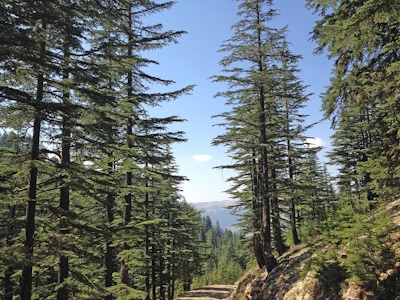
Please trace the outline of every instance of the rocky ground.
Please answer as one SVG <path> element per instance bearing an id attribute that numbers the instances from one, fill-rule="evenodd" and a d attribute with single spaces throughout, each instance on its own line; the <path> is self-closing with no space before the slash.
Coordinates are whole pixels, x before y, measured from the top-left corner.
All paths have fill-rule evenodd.
<path id="1" fill-rule="evenodd" d="M 323 285 L 318 279 L 315 271 L 303 272 L 307 262 L 312 258 L 313 253 L 308 245 L 301 245 L 293 246 L 284 255 L 278 258 L 278 266 L 268 274 L 264 269 L 255 268 L 244 275 L 237 283 L 234 290 L 229 299 L 232 300 L 319 300 L 323 299 L 336 300 L 376 300 L 387 299 L 364 290 L 361 283 L 341 284 L 339 293 L 325 289 Z M 385 273 L 382 273 L 380 277 L 380 284 L 400 282 L 400 260 L 394 266 Z M 396 200 L 388 204 L 386 208 L 390 213 L 393 223 L 400 226 L 400 196 Z M 400 254 L 400 230 L 392 234 L 392 247 L 396 252 Z M 400 300 L 400 295 L 395 295 L 389 300 Z M 314 240 L 313 246 L 317 245 L 318 240 Z M 343 256 L 347 253 L 337 253 Z"/>
<path id="2" fill-rule="evenodd" d="M 204 300 L 209 299 L 207 300 L 218 299 L 227 299 L 233 291 L 234 287 L 235 286 L 229 285 L 211 285 L 209 286 L 203 287 L 199 289 L 193 290 L 186 293 L 184 295 L 177 298 L 174 300 Z"/>

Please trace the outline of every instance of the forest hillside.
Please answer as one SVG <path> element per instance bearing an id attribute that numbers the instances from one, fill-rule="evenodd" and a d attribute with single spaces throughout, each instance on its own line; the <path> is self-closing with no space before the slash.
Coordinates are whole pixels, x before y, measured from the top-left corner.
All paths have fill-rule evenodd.
<path id="1" fill-rule="evenodd" d="M 351 230 L 347 238 L 337 242 L 328 239 L 324 236 L 316 237 L 316 239 L 307 243 L 292 246 L 285 254 L 277 258 L 278 266 L 269 273 L 265 269 L 257 267 L 249 271 L 236 283 L 234 292 L 229 299 L 233 300 L 248 299 L 256 300 L 266 299 L 301 300 L 336 299 L 341 300 L 394 299 L 400 295 L 400 196 L 394 201 L 390 202 L 385 208 L 378 209 L 371 213 L 365 221 L 371 223 L 362 228 L 362 224 L 356 229 Z M 381 217 L 389 221 L 387 225 L 379 225 Z"/>

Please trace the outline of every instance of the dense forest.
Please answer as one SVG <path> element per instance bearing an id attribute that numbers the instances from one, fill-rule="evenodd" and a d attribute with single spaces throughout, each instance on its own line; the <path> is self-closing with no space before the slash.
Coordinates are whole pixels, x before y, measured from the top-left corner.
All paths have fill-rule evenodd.
<path id="1" fill-rule="evenodd" d="M 185 142 L 184 132 L 169 129 L 184 121 L 178 116 L 155 118 L 149 109 L 191 92 L 193 85 L 165 92 L 154 91 L 155 86 L 169 87 L 174 81 L 146 73 L 147 67 L 158 63 L 145 55 L 177 41 L 186 31 L 164 31 L 162 24 L 146 24 L 147 17 L 173 8 L 173 2 L 119 0 L 65 1 L 2 0 L 0 4 L 0 238 L 0 298 L 5 299 L 173 299 L 179 292 L 210 283 L 234 283 L 252 263 L 272 271 L 277 265 L 277 256 L 284 254 L 291 245 L 318 238 L 321 244 L 333 243 L 334 247 L 318 254 L 312 265 L 332 286 L 341 280 L 361 280 L 367 284 L 375 284 L 381 271 L 396 260 L 396 255 L 386 245 L 394 227 L 385 215 L 371 221 L 368 214 L 398 195 L 400 184 L 400 0 L 308 0 L 303 3 L 319 17 L 311 36 L 317 45 L 316 54 L 327 53 L 335 63 L 330 83 L 322 97 L 322 110 L 335 131 L 329 160 L 339 171 L 333 178 L 318 158 L 319 149 L 307 143 L 307 131 L 316 124 L 307 124 L 303 109 L 308 102 L 307 86 L 299 76 L 298 64 L 301 56 L 291 51 L 286 28 L 271 28 L 270 23 L 278 14 L 271 0 L 238 0 L 238 22 L 232 26 L 233 35 L 221 44 L 221 72 L 211 79 L 229 87 L 215 95 L 227 102 L 228 111 L 215 116 L 224 132 L 212 141 L 212 145 L 225 147 L 232 163 L 218 168 L 234 170 L 228 194 L 237 201 L 232 211 L 239 216 L 240 233 L 223 230 L 182 199 L 179 186 L 186 178 L 179 174 L 172 150 L 173 143 Z M 344 267 L 333 253 L 345 246 L 350 262 Z"/>

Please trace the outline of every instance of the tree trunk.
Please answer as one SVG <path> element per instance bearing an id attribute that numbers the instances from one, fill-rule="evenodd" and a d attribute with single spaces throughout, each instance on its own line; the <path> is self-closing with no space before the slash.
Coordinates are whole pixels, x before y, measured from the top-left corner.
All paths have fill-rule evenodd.
<path id="1" fill-rule="evenodd" d="M 260 268 L 264 267 L 266 264 L 263 253 L 262 241 L 259 233 L 261 230 L 260 221 L 261 217 L 260 210 L 259 186 L 258 177 L 256 157 L 255 149 L 253 147 L 252 152 L 251 174 L 252 180 L 252 186 L 253 200 L 252 204 L 253 214 L 253 228 L 254 232 L 252 241 L 254 254 L 256 258 L 257 263 Z"/>
<path id="2" fill-rule="evenodd" d="M 151 267 L 152 275 L 151 273 L 152 285 L 152 299 L 155 300 L 157 299 L 156 289 L 157 285 L 156 280 L 156 264 L 155 255 L 156 251 L 154 245 L 152 245 L 152 256 L 151 263 L 152 269 Z M 153 236 L 153 241 L 154 239 L 154 234 Z"/>
<path id="3" fill-rule="evenodd" d="M 35 227 L 35 211 L 37 192 L 37 182 L 38 170 L 34 163 L 39 159 L 40 132 L 41 126 L 41 120 L 40 111 L 37 109 L 34 121 L 33 130 L 33 136 L 31 150 L 31 160 L 33 163 L 30 169 L 29 185 L 28 198 L 26 206 L 25 240 L 24 245 L 28 263 L 22 267 L 22 274 L 20 286 L 20 300 L 30 300 L 32 293 L 32 272 L 33 250 Z M 36 102 L 39 103 L 43 101 L 44 85 L 44 74 L 40 73 L 38 76 L 37 81 Z M 43 37 L 40 47 L 40 56 L 44 56 L 45 50 L 45 42 Z M 45 21 L 42 21 L 42 28 L 44 32 L 46 29 L 46 25 Z"/>
<path id="4" fill-rule="evenodd" d="M 69 88 L 64 88 L 62 98 L 65 110 L 62 119 L 62 130 L 61 135 L 62 143 L 61 148 L 62 146 L 61 168 L 65 170 L 69 168 L 71 161 L 70 155 L 71 141 L 71 119 L 68 113 L 70 101 Z M 69 233 L 68 217 L 70 202 L 70 188 L 68 184 L 64 182 L 60 189 L 60 203 L 59 201 L 60 214 L 59 231 L 62 238 Z M 68 288 L 64 283 L 69 275 L 69 262 L 67 256 L 62 255 L 59 257 L 58 270 L 58 285 L 63 285 L 57 291 L 57 300 L 65 300 L 69 299 L 69 293 Z M 66 80 L 69 78 L 68 62 L 69 56 L 69 46 L 65 44 L 64 51 L 64 58 L 63 79 Z M 66 246 L 64 241 L 62 241 L 62 249 Z"/>
<path id="5" fill-rule="evenodd" d="M 11 300 L 13 299 L 13 295 L 14 289 L 11 278 L 14 272 L 14 267 L 12 266 L 8 266 L 5 271 L 4 278 L 4 287 L 5 295 L 4 299 L 7 300 Z M 10 206 L 10 221 L 8 233 L 6 241 L 6 245 L 10 248 L 13 244 L 13 243 L 12 239 L 15 233 L 15 229 L 16 209 L 16 205 L 12 205 L 14 206 Z"/>
<path id="6" fill-rule="evenodd" d="M 173 300 L 173 297 L 171 295 L 171 285 L 172 281 L 171 270 L 171 262 L 169 259 L 167 266 L 167 276 L 168 280 L 167 291 L 167 299 L 169 300 Z"/>
<path id="7" fill-rule="evenodd" d="M 159 258 L 159 288 L 160 300 L 165 300 L 165 294 L 163 272 L 164 267 L 163 250 L 163 245 L 161 245 L 159 253 L 160 257 Z M 161 240 L 161 235 L 160 238 Z"/>
<path id="8" fill-rule="evenodd" d="M 106 268 L 105 283 L 105 287 L 111 287 L 113 284 L 112 276 L 114 263 L 113 256 L 114 248 L 110 245 L 112 245 L 112 235 L 113 234 L 109 233 L 110 236 L 107 237 L 106 245 L 105 264 Z M 114 206 L 114 196 L 111 192 L 107 194 L 107 220 L 110 225 L 114 220 L 114 214 L 113 210 Z M 109 173 L 111 173 L 113 168 L 113 164 L 111 161 L 109 164 Z M 112 300 L 114 296 L 110 295 L 105 296 L 105 300 Z"/>
<path id="9" fill-rule="evenodd" d="M 169 300 L 173 300 L 175 291 L 175 253 L 173 252 L 171 256 L 171 288 L 169 296 Z M 175 249 L 175 239 L 172 244 L 172 249 Z"/>
<path id="10" fill-rule="evenodd" d="M 150 238 L 148 225 L 144 225 L 145 237 L 145 266 L 146 270 L 145 271 L 145 284 L 146 300 L 150 300 L 150 269 L 149 261 L 150 253 Z M 149 195 L 146 191 L 145 198 L 145 220 L 147 221 L 149 218 Z M 148 186 L 148 182 L 146 182 L 146 189 Z"/>
<path id="11" fill-rule="evenodd" d="M 10 266 L 9 265 L 5 271 L 4 286 L 5 291 L 4 298 L 6 300 L 13 300 L 13 287 L 11 279 L 11 277 L 14 271 L 13 267 Z"/>
<path id="12" fill-rule="evenodd" d="M 288 100 L 287 98 L 285 102 L 286 114 L 286 125 L 287 145 L 288 165 L 289 177 L 291 189 L 291 194 L 289 202 L 290 216 L 290 221 L 293 240 L 294 244 L 296 245 L 302 242 L 299 240 L 296 225 L 295 196 L 294 179 L 293 168 L 293 163 L 291 153 L 291 141 L 290 137 L 289 116 L 289 111 Z"/>
<path id="13" fill-rule="evenodd" d="M 276 260 L 272 254 L 271 235 L 270 201 L 269 189 L 268 166 L 268 158 L 266 128 L 266 120 L 265 115 L 266 111 L 265 106 L 265 93 L 264 86 L 261 84 L 259 92 L 259 118 L 260 134 L 261 156 L 261 164 L 260 193 L 262 201 L 262 214 L 263 226 L 262 230 L 264 258 L 266 263 L 266 267 L 268 272 L 272 270 L 277 264 Z M 262 47 L 261 38 L 261 27 L 258 25 L 258 48 L 260 52 L 258 59 L 259 76 L 263 73 L 263 66 L 264 58 L 261 52 Z M 257 24 L 260 25 L 260 9 L 258 1 L 256 4 L 257 16 Z"/>
<path id="14" fill-rule="evenodd" d="M 131 216 L 131 208 L 132 196 L 130 192 L 125 196 L 125 207 L 123 215 L 124 222 L 124 226 L 127 226 L 129 224 Z M 131 33 L 132 25 L 132 8 L 133 7 L 129 6 L 128 19 L 129 17 L 128 24 L 128 57 L 132 57 L 132 37 Z M 121 261 L 120 278 L 120 282 L 125 284 L 129 284 L 129 269 L 127 263 L 123 260 Z M 132 138 L 133 131 L 132 133 L 133 122 L 132 117 L 129 117 L 127 121 L 126 127 L 127 143 L 127 148 L 132 148 L 133 143 Z M 130 101 L 132 97 L 133 74 L 131 70 L 128 72 L 127 79 L 128 89 L 127 93 L 128 101 Z M 128 171 L 125 175 L 125 185 L 129 188 L 132 184 L 132 173 Z M 128 243 L 125 241 L 123 245 L 123 250 L 128 250 L 129 248 Z"/>
<path id="15" fill-rule="evenodd" d="M 106 266 L 105 285 L 106 289 L 107 287 L 111 287 L 113 284 L 112 278 L 113 270 L 113 247 L 111 247 L 112 241 L 107 241 L 106 246 L 105 264 Z M 114 297 L 110 294 L 105 296 L 105 300 L 112 300 L 113 298 Z"/>
<path id="16" fill-rule="evenodd" d="M 280 222 L 280 211 L 279 207 L 278 198 L 276 194 L 277 187 L 276 184 L 276 171 L 274 167 L 272 167 L 271 173 L 272 180 L 272 184 L 273 196 L 271 197 L 272 211 L 272 219 L 275 243 L 276 243 L 276 247 L 279 254 L 280 255 L 287 251 L 288 247 L 284 244 Z"/>
<path id="17" fill-rule="evenodd" d="M 129 223 L 131 218 L 131 206 L 132 196 L 129 192 L 125 197 L 125 206 L 123 215 L 124 225 L 126 227 Z M 129 270 L 128 266 L 124 260 L 121 261 L 120 278 L 120 282 L 126 284 L 130 283 L 129 282 Z M 131 172 L 127 172 L 125 178 L 125 183 L 128 188 L 132 185 L 132 174 Z M 129 248 L 127 241 L 125 241 L 123 245 L 123 250 L 128 250 Z M 132 127 L 128 126 L 127 130 L 128 136 L 132 134 Z"/>

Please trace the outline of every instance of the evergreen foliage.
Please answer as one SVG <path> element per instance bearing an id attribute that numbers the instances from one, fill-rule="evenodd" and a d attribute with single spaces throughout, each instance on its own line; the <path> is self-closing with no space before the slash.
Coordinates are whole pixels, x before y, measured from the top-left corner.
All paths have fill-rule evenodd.
<path id="1" fill-rule="evenodd" d="M 210 218 L 207 216 L 202 218 L 202 222 L 203 226 L 201 232 L 201 236 L 204 237 L 205 245 L 203 249 L 204 253 L 205 261 L 203 262 L 201 275 L 195 277 L 193 281 L 193 288 L 196 288 L 210 284 L 234 284 L 243 274 L 252 258 L 251 251 L 247 248 L 243 242 L 243 237 L 237 232 L 233 232 L 228 229 L 222 230 L 218 222 L 213 226 Z"/>
<path id="2" fill-rule="evenodd" d="M 213 140 L 213 145 L 223 145 L 228 147 L 228 155 L 232 158 L 233 164 L 219 167 L 235 170 L 236 174 L 229 179 L 233 186 L 227 191 L 238 201 L 234 210 L 238 212 L 242 220 L 240 224 L 245 233 L 252 235 L 251 243 L 258 265 L 270 271 L 276 266 L 273 250 L 282 255 L 287 249 L 288 240 L 298 245 L 300 241 L 298 230 L 309 220 L 310 211 L 316 216 L 315 209 L 320 209 L 318 219 L 324 219 L 326 195 L 322 196 L 322 190 L 333 192 L 328 187 L 328 182 L 319 180 L 322 176 L 321 169 L 316 161 L 315 149 L 308 146 L 306 132 L 311 126 L 304 126 L 305 115 L 300 112 L 308 99 L 303 82 L 297 77 L 299 56 L 291 53 L 286 38 L 286 28 L 276 29 L 268 27 L 268 23 L 277 13 L 272 7 L 272 1 L 250 0 L 240 2 L 238 9 L 239 22 L 233 25 L 234 35 L 221 46 L 221 51 L 228 54 L 220 62 L 224 74 L 213 77 L 215 82 L 224 82 L 228 84 L 229 90 L 218 93 L 216 97 L 224 97 L 231 110 L 216 116 L 223 119 L 221 126 L 225 127 L 225 132 Z M 305 165 L 314 162 L 318 170 L 312 171 Z M 289 227 L 291 235 L 286 239 Z M 313 184 L 312 176 L 318 177 Z M 327 185 L 320 190 L 323 183 Z"/>
<path id="3" fill-rule="evenodd" d="M 368 141 L 368 134 L 362 137 L 371 144 L 364 145 L 360 150 L 371 148 L 372 152 L 364 151 L 365 159 L 359 166 L 363 173 L 368 176 L 367 189 L 371 190 L 370 198 L 378 196 L 388 197 L 397 193 L 399 184 L 399 125 L 398 121 L 399 111 L 399 53 L 399 1 L 339 1 L 307 0 L 308 6 L 320 14 L 320 18 L 317 22 L 313 32 L 313 38 L 318 44 L 316 52 L 321 53 L 326 49 L 330 58 L 334 59 L 335 63 L 331 83 L 323 97 L 323 109 L 327 117 L 331 117 L 334 125 L 342 118 L 346 118 L 341 112 L 356 109 L 359 119 L 357 129 L 373 135 L 371 129 L 374 128 L 375 133 L 384 138 L 377 141 Z M 376 148 L 375 143 L 380 144 Z"/>
<path id="4" fill-rule="evenodd" d="M 177 116 L 154 118 L 147 109 L 190 92 L 192 86 L 160 93 L 153 90 L 154 85 L 169 86 L 173 81 L 146 73 L 146 67 L 158 63 L 145 57 L 147 53 L 177 41 L 184 31 L 164 31 L 161 24 L 148 24 L 148 16 L 173 8 L 173 2 L 119 0 L 79 1 L 45 1 L 3 0 L 0 4 L 0 221 L 0 297 L 7 300 L 54 299 L 169 299 L 192 288 L 211 283 L 233 284 L 254 261 L 269 272 L 277 265 L 276 255 L 282 255 L 290 245 L 318 237 L 323 248 L 310 264 L 326 287 L 337 293 L 342 282 L 359 281 L 368 289 L 380 293 L 382 299 L 391 299 L 400 292 L 398 279 L 380 277 L 399 260 L 389 236 L 397 230 L 385 214 L 385 202 L 400 192 L 400 107 L 399 103 L 400 63 L 400 0 L 394 0 L 306 0 L 307 6 L 320 15 L 311 37 L 317 44 L 317 54 L 326 51 L 335 63 L 331 82 L 324 94 L 322 108 L 335 130 L 329 164 L 337 166 L 339 174 L 333 179 L 318 159 L 319 150 L 308 143 L 306 117 L 302 112 L 309 96 L 298 72 L 299 55 L 293 54 L 286 38 L 287 28 L 270 28 L 269 23 L 277 14 L 272 0 L 241 0 L 238 6 L 239 21 L 232 26 L 233 35 L 222 44 L 220 51 L 227 55 L 220 62 L 223 71 L 212 79 L 229 87 L 215 96 L 225 98 L 229 110 L 216 116 L 225 132 L 214 139 L 213 145 L 225 145 L 232 164 L 218 167 L 235 171 L 228 192 L 237 202 L 231 210 L 240 217 L 240 233 L 224 230 L 181 199 L 179 186 L 186 178 L 179 175 L 170 146 L 185 140 L 183 131 L 170 131 L 170 125 L 184 122 Z M 371 212 L 379 208 L 383 212 L 373 217 Z"/>
<path id="5" fill-rule="evenodd" d="M 199 233 L 200 213 L 179 199 L 178 185 L 184 178 L 177 175 L 170 147 L 172 143 L 184 141 L 183 132 L 169 132 L 168 125 L 183 121 L 175 116 L 160 119 L 149 116 L 146 107 L 159 104 L 163 101 L 172 100 L 189 91 L 191 86 L 165 93 L 152 93 L 147 86 L 154 84 L 168 85 L 173 82 L 144 73 L 144 67 L 155 62 L 144 57 L 144 52 L 161 48 L 177 39 L 184 31 L 163 31 L 160 24 L 146 24 L 146 16 L 172 7 L 172 2 L 158 3 L 151 1 L 138 2 L 121 0 L 89 2 L 72 1 L 50 2 L 6 1 L 1 4 L 0 62 L 1 78 L 0 87 L 1 127 L 12 132 L 1 136 L 1 165 L 6 167 L 1 172 L 1 223 L 1 298 L 10 299 L 20 293 L 20 299 L 102 299 L 173 298 L 175 282 L 185 279 L 184 283 L 189 286 L 201 263 Z M 121 264 L 121 279 L 117 279 L 117 264 Z M 24 201 L 27 206 L 25 218 Z M 29 198 L 24 197 L 29 189 Z"/>
<path id="6" fill-rule="evenodd" d="M 330 163 L 338 166 L 338 174 L 336 178 L 338 193 L 326 220 L 320 228 L 323 249 L 312 263 L 324 284 L 333 289 L 333 293 L 338 293 L 341 281 L 357 281 L 383 299 L 392 299 L 398 293 L 399 287 L 397 278 L 381 278 L 382 274 L 393 267 L 397 259 L 392 243 L 391 234 L 397 229 L 388 216 L 384 204 L 399 192 L 398 167 L 399 163 L 398 120 L 398 64 L 399 60 L 398 47 L 393 47 L 399 42 L 399 10 L 397 1 L 340 1 L 308 0 L 307 5 L 321 15 L 313 30 L 313 39 L 318 43 L 317 54 L 327 50 L 329 57 L 335 60 L 333 75 L 331 82 L 323 96 L 323 107 L 326 117 L 331 118 L 335 132 L 333 136 L 333 150 L 329 153 Z"/>

